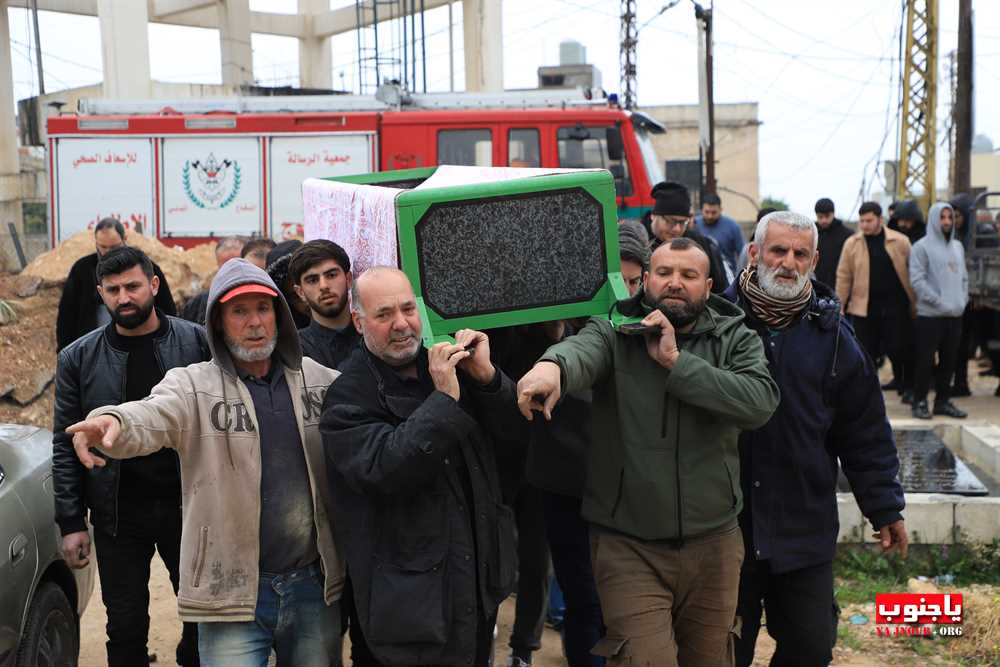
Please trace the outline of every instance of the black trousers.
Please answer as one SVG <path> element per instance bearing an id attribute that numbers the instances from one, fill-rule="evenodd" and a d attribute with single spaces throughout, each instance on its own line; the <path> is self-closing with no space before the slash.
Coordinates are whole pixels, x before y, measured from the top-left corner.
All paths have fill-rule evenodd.
<path id="1" fill-rule="evenodd" d="M 524 482 L 519 490 L 513 504 L 517 529 L 518 545 L 518 574 L 515 617 L 509 644 L 512 650 L 527 659 L 532 652 L 541 648 L 541 641 L 548 601 L 549 583 L 549 548 L 546 539 L 546 529 L 542 509 L 542 491 Z"/>
<path id="2" fill-rule="evenodd" d="M 363 634 L 354 598 L 353 584 L 348 571 L 341 597 L 342 632 L 349 632 L 351 645 L 350 654 L 351 666 L 356 667 L 377 667 L 381 666 L 371 653 Z"/>
<path id="3" fill-rule="evenodd" d="M 175 594 L 178 590 L 181 529 L 181 510 L 178 501 L 120 499 L 117 532 L 116 536 L 95 528 L 95 548 L 103 602 L 107 611 L 107 651 L 109 667 L 132 667 L 148 664 L 149 596 L 150 565 L 154 552 L 158 552 L 167 569 Z M 177 648 L 178 664 L 198 666 L 197 639 L 197 624 L 184 622 L 181 641 Z"/>
<path id="4" fill-rule="evenodd" d="M 752 664 L 755 647 L 761 625 L 762 611 L 766 611 L 766 626 L 768 633 L 776 642 L 776 648 L 770 663 L 771 667 L 824 667 L 832 661 L 832 650 L 836 637 L 836 628 L 839 611 L 833 599 L 833 585 L 832 562 L 781 574 L 772 574 L 769 561 L 758 561 L 748 558 L 744 562 L 741 574 L 737 615 L 742 619 L 742 630 L 736 642 L 736 667 L 748 667 Z"/>
<path id="5" fill-rule="evenodd" d="M 973 357 L 976 346 L 975 331 L 975 314 L 970 301 L 965 310 L 961 319 L 962 329 L 958 349 L 952 385 L 956 387 L 968 387 L 968 363 Z"/>
<path id="6" fill-rule="evenodd" d="M 604 658 L 593 655 L 589 652 L 605 634 L 600 601 L 595 583 L 591 560 L 589 530 L 589 525 L 581 516 L 582 499 L 547 492 L 543 492 L 542 499 L 546 528 L 554 573 L 565 598 L 564 634 L 563 638 L 564 650 L 569 667 L 604 667 Z"/>
<path id="7" fill-rule="evenodd" d="M 867 317 L 851 316 L 857 338 L 873 360 L 877 360 L 885 354 L 890 360 L 895 378 L 904 391 L 912 389 L 914 381 L 913 364 L 912 322 L 907 304 L 894 304 L 870 303 Z"/>
<path id="8" fill-rule="evenodd" d="M 914 397 L 915 402 L 927 399 L 932 377 L 934 377 L 935 393 L 935 405 L 947 401 L 950 395 L 950 382 L 955 369 L 961 335 L 962 317 L 918 317 L 915 324 L 916 350 Z M 935 353 L 938 360 L 935 368 Z"/>

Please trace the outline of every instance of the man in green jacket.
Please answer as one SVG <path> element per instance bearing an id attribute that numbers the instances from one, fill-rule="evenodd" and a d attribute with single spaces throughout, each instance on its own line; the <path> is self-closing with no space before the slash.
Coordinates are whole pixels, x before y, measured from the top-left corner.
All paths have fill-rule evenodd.
<path id="1" fill-rule="evenodd" d="M 530 421 L 533 410 L 541 410 L 548 419 L 561 394 L 593 388 L 594 395 L 583 514 L 590 523 L 593 565 L 607 632 L 592 652 L 608 658 L 608 665 L 692 666 L 732 664 L 732 636 L 743 547 L 736 520 L 742 504 L 737 441 L 740 430 L 763 427 L 779 403 L 779 391 L 771 378 L 760 339 L 742 324 L 743 312 L 711 292 L 710 259 L 696 243 L 681 237 L 660 246 L 652 256 L 641 292 L 618 306 L 624 315 L 644 316 L 643 324 L 656 330 L 634 336 L 615 331 L 607 320 L 594 318 L 576 335 L 550 348 L 518 385 L 519 408 Z"/>

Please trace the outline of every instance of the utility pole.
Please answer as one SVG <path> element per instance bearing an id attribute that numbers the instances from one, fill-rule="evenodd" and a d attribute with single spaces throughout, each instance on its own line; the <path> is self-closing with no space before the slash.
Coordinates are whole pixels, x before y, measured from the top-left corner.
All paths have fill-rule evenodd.
<path id="1" fill-rule="evenodd" d="M 899 165 L 897 173 L 897 197 L 915 199 L 925 213 L 936 197 L 935 165 L 936 161 L 936 121 L 938 54 L 938 0 L 906 0 L 906 24 L 902 99 L 903 103 L 900 130 Z"/>
<path id="2" fill-rule="evenodd" d="M 948 78 L 948 88 L 951 102 L 946 130 L 946 139 L 949 156 L 948 173 L 949 188 L 951 192 L 958 192 L 956 185 L 956 162 L 957 158 L 956 145 L 957 111 L 958 88 L 956 66 L 957 50 L 951 50 L 946 54 Z"/>
<path id="3" fill-rule="evenodd" d="M 699 123 L 701 148 L 705 158 L 705 168 L 703 194 L 717 194 L 717 182 L 715 172 L 715 139 L 712 38 L 712 8 L 705 10 L 698 2 L 694 3 L 696 20 L 698 24 L 699 78 Z"/>
<path id="4" fill-rule="evenodd" d="M 455 89 L 454 44 L 453 2 L 448 1 L 448 24 L 449 64 L 449 91 L 454 93 Z"/>
<path id="5" fill-rule="evenodd" d="M 37 0 L 31 0 L 31 9 L 33 20 L 33 27 L 37 65 L 39 86 L 39 96 L 45 95 L 44 75 L 43 73 L 42 54 L 40 44 L 40 33 L 38 19 L 38 13 Z"/>
<path id="6" fill-rule="evenodd" d="M 971 148 L 973 133 L 973 43 L 972 0 L 959 0 L 959 22 L 958 31 L 956 95 L 954 104 L 955 114 L 954 179 L 952 185 L 954 193 L 967 192 L 971 185 Z"/>
<path id="7" fill-rule="evenodd" d="M 637 103 L 637 53 L 638 31 L 636 23 L 636 0 L 621 0 L 621 29 L 620 50 L 621 84 L 622 101 L 625 109 L 634 109 Z"/>

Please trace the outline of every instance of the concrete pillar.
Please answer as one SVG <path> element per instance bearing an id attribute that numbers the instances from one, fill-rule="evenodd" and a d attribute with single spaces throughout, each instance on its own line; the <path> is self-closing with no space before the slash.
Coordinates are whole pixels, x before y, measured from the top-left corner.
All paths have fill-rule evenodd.
<path id="1" fill-rule="evenodd" d="M 133 0 L 97 0 L 102 47 L 103 74 L 103 95 L 110 98 L 129 99 L 148 99 L 152 92 L 150 74 L 147 3 Z"/>
<path id="2" fill-rule="evenodd" d="M 224 85 L 236 87 L 254 82 L 252 56 L 249 0 L 218 0 L 218 19 L 220 34 L 222 77 Z"/>
<path id="3" fill-rule="evenodd" d="M 23 232 L 23 219 L 20 194 L 19 165 L 16 125 L 9 25 L 6 3 L 0 2 L 0 268 L 9 269 L 20 269 L 8 229 L 8 223 L 13 222 L 19 234 Z"/>
<path id="4" fill-rule="evenodd" d="M 331 40 L 327 38 L 315 37 L 311 35 L 313 23 L 312 16 L 329 10 L 330 5 L 329 0 L 298 0 L 298 13 L 307 17 L 306 24 L 308 32 L 299 39 L 299 83 L 300 87 L 333 89 Z"/>
<path id="5" fill-rule="evenodd" d="M 463 20 L 466 90 L 470 92 L 501 92 L 503 88 L 502 29 L 502 11 L 501 0 L 463 0 Z"/>

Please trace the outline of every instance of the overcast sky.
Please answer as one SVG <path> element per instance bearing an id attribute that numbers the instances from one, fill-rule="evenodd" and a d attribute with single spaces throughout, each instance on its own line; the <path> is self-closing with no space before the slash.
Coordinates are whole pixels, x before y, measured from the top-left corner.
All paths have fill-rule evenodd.
<path id="1" fill-rule="evenodd" d="M 832 197 L 841 216 L 853 218 L 863 178 L 867 195 L 883 190 L 881 162 L 897 154 L 898 56 L 902 0 L 717 0 L 715 6 L 716 102 L 758 102 L 760 122 L 760 194 L 784 198 L 796 209 L 809 214 L 817 197 Z M 558 64 L 560 41 L 573 38 L 586 45 L 588 60 L 601 70 L 606 91 L 619 90 L 619 0 L 503 0 L 504 82 L 507 88 L 534 88 L 539 65 Z M 688 0 L 658 16 L 661 0 L 639 0 L 638 90 L 640 105 L 697 103 L 696 41 L 693 8 Z M 97 18 L 40 12 L 40 29 L 47 91 L 101 81 L 100 37 Z M 217 31 L 149 24 L 151 77 L 163 81 L 222 82 Z M 1000 1 L 975 0 L 975 132 L 1000 140 Z M 946 184 L 948 154 L 944 139 L 950 104 L 947 54 L 957 46 L 957 0 L 940 0 L 938 183 Z M 298 83 L 296 39 L 253 35 L 254 75 L 262 85 Z M 428 90 L 449 89 L 448 12 L 444 7 L 426 13 Z M 37 93 L 37 79 L 29 47 L 29 12 L 9 8 L 16 94 L 19 99 Z M 358 90 L 357 37 L 350 33 L 333 39 L 335 87 Z M 455 78 L 459 90 L 464 82 L 460 1 L 454 4 Z M 294 13 L 296 0 L 250 0 L 252 9 Z M 383 50 L 394 39 L 391 28 L 380 31 Z M 332 0 L 333 8 L 354 3 Z M 717 159 L 728 159 L 723 148 Z"/>

